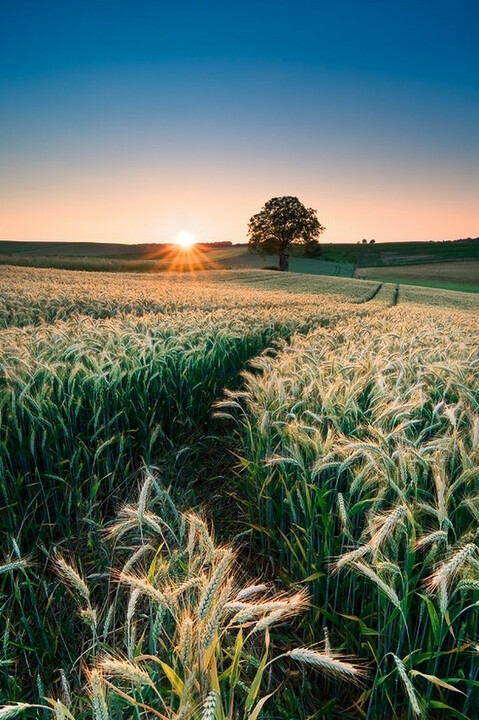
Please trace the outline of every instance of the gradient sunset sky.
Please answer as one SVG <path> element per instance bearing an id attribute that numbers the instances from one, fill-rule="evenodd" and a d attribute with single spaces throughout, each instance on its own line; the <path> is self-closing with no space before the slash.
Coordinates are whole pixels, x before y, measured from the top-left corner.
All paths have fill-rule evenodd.
<path id="1" fill-rule="evenodd" d="M 183 230 L 191 231 L 199 240 L 245 242 L 248 219 L 272 196 L 295 195 L 316 211 L 326 229 L 323 242 L 354 241 L 373 237 L 378 241 L 448 239 L 479 235 L 479 0 L 418 0 L 254 1 L 72 0 L 3 0 L 0 15 L 0 239 L 127 242 L 170 242 Z"/>

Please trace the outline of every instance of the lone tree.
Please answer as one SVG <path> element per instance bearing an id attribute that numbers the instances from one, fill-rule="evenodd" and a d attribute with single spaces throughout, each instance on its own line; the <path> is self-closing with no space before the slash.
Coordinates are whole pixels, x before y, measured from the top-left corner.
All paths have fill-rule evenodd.
<path id="1" fill-rule="evenodd" d="M 325 229 L 318 220 L 316 210 L 305 207 L 296 197 L 288 196 L 271 198 L 259 212 L 250 219 L 248 226 L 249 245 L 250 250 L 257 251 L 262 255 L 269 254 L 279 254 L 279 269 L 285 271 L 289 269 L 289 252 L 291 244 L 304 244 L 310 252 L 313 247 L 319 247 L 318 237 Z"/>

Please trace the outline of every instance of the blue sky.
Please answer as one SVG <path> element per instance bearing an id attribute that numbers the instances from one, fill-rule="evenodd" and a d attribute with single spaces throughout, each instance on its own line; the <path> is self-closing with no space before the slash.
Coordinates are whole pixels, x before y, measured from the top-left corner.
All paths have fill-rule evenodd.
<path id="1" fill-rule="evenodd" d="M 340 2 L 188 2 L 18 1 L 2 3 L 0 35 L 0 238 L 137 242 L 168 242 L 181 230 L 190 230 L 201 240 L 244 241 L 248 219 L 273 195 L 295 195 L 316 210 L 325 227 L 324 242 L 353 241 L 369 236 L 383 241 L 443 239 L 479 235 L 479 53 L 478 48 L 479 4 L 473 0 L 401 1 L 351 0 Z"/>

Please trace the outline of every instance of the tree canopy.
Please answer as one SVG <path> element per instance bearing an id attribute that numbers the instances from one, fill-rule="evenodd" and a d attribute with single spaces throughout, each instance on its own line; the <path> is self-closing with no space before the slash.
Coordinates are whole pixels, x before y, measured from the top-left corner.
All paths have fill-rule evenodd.
<path id="1" fill-rule="evenodd" d="M 279 254 L 279 266 L 281 270 L 287 270 L 289 266 L 289 252 L 291 244 L 304 244 L 310 248 L 318 245 L 318 237 L 325 229 L 318 220 L 316 210 L 304 206 L 296 197 L 290 196 L 274 197 L 266 202 L 260 212 L 252 216 L 248 225 L 249 248 L 262 254 Z"/>

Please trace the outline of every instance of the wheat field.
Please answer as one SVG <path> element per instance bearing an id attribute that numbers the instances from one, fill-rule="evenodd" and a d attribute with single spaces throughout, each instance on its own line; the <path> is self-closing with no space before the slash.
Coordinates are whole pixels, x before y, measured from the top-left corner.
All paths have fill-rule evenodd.
<path id="1" fill-rule="evenodd" d="M 245 504 L 266 556 L 274 555 L 284 581 L 305 583 L 311 592 L 310 637 L 314 638 L 318 626 L 329 626 L 330 636 L 350 653 L 367 657 L 376 680 L 357 701 L 369 717 L 418 716 L 440 708 L 446 689 L 452 699 L 461 692 L 460 706 L 473 714 L 477 699 L 477 627 L 479 483 L 479 369 L 477 347 L 478 317 L 456 311 L 395 306 L 366 319 L 356 318 L 296 338 L 274 357 L 259 357 L 253 365 L 262 372 L 245 372 L 245 388 L 218 405 L 224 413 L 231 407 L 242 427 Z"/>
<path id="2" fill-rule="evenodd" d="M 474 719 L 478 701 L 479 497 L 478 299 L 472 295 L 364 281 L 251 270 L 153 275 L 101 273 L 1 266 L 0 281 L 0 604 L 4 620 L 0 658 L 0 717 L 110 718 L 139 717 L 222 719 L 456 717 Z M 201 468 L 203 508 L 194 507 L 194 478 Z"/>

